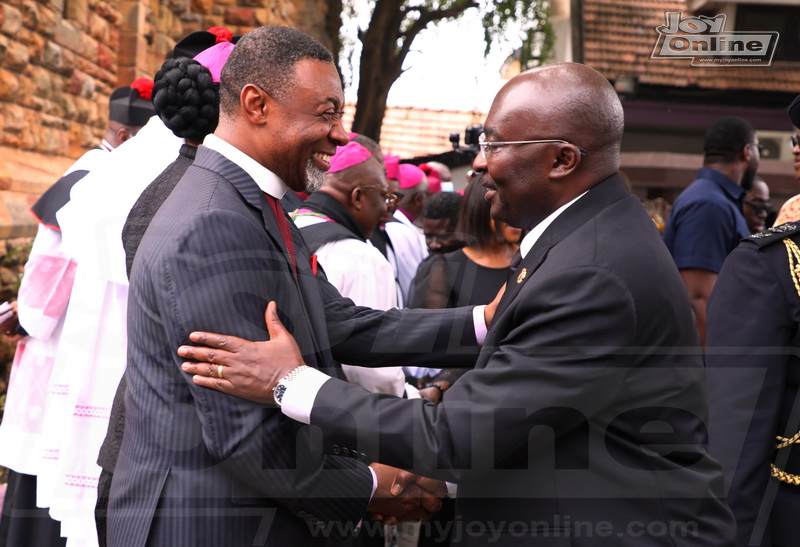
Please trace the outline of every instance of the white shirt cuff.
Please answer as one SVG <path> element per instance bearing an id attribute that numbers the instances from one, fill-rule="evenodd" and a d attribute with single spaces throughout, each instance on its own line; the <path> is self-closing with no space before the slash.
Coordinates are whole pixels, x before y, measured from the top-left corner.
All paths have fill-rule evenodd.
<path id="1" fill-rule="evenodd" d="M 372 475 L 373 481 L 373 485 L 372 490 L 369 501 L 371 502 L 374 496 L 378 486 L 378 482 L 377 475 L 373 468 L 372 467 L 368 467 Z"/>
<path id="2" fill-rule="evenodd" d="M 282 413 L 293 420 L 306 424 L 310 424 L 310 415 L 318 392 L 326 381 L 331 379 L 329 376 L 316 369 L 310 367 L 303 370 L 291 380 L 285 383 L 286 390 L 283 396 L 281 408 Z"/>
<path id="3" fill-rule="evenodd" d="M 458 484 L 450 482 L 446 482 L 446 486 L 448 491 L 447 496 L 454 499 L 457 497 L 457 492 Z"/>
<path id="4" fill-rule="evenodd" d="M 473 317 L 475 334 L 478 345 L 483 345 L 488 331 L 485 321 L 484 312 L 486 305 L 474 306 L 473 313 Z"/>

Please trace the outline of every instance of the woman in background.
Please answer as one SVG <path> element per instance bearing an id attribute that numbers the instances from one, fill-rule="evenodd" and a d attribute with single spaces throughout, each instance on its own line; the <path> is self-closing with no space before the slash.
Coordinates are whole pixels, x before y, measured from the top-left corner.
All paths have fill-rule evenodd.
<path id="1" fill-rule="evenodd" d="M 421 265 L 413 282 L 409 307 L 434 309 L 489 304 L 506 281 L 511 270 L 511 261 L 519 246 L 522 231 L 502 222 L 495 222 L 490 215 L 490 203 L 485 200 L 486 189 L 473 177 L 465 192 L 461 205 L 456 229 L 460 238 L 467 242 L 466 246 L 458 250 L 432 257 Z M 440 372 L 434 377 L 421 382 L 421 395 L 437 403 L 453 382 L 464 373 L 465 369 L 448 369 Z"/>

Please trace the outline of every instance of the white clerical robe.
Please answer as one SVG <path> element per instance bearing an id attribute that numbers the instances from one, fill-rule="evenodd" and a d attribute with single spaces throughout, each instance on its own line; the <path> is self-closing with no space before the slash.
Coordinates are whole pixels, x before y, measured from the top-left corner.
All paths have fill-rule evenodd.
<path id="1" fill-rule="evenodd" d="M 126 316 L 128 285 L 121 234 L 128 213 L 143 189 L 176 158 L 183 140 L 173 135 L 155 115 L 134 137 L 110 153 L 109 159 L 73 187 L 70 202 L 57 213 L 63 239 L 62 251 L 77 264 L 74 283 L 50 382 L 50 395 L 55 404 L 49 405 L 45 423 L 46 446 L 43 453 L 48 472 L 40 476 L 36 504 L 50 508 L 50 516 L 62 522 L 62 534 L 68 538 L 68 547 L 97 545 L 93 511 L 100 468 L 95 462 L 106 433 L 113 397 L 126 364 Z"/>

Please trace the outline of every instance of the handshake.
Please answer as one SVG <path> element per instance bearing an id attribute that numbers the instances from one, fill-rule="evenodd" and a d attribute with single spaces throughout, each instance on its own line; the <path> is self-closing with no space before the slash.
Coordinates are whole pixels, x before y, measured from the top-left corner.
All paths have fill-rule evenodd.
<path id="1" fill-rule="evenodd" d="M 441 508 L 441 498 L 447 494 L 447 487 L 443 481 L 423 477 L 403 470 L 377 463 L 370 464 L 377 478 L 378 486 L 367 508 L 371 518 L 382 521 L 386 524 L 396 524 L 400 522 L 414 522 L 430 519 L 433 513 Z"/>

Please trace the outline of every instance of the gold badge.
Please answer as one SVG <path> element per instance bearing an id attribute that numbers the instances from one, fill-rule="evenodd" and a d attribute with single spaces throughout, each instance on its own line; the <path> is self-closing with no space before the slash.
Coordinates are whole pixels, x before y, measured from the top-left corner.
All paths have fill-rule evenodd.
<path id="1" fill-rule="evenodd" d="M 526 278 L 527 274 L 527 269 L 525 268 L 523 268 L 519 274 L 516 281 L 517 281 L 518 285 L 520 283 Z"/>

